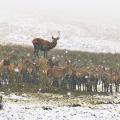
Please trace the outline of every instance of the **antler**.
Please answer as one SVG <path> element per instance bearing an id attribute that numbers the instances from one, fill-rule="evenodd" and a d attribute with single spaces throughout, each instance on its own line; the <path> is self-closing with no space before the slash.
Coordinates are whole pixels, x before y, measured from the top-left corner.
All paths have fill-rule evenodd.
<path id="1" fill-rule="evenodd" d="M 58 35 L 59 38 L 60 36 L 60 31 L 57 31 Z M 54 36 L 51 32 L 51 36 L 54 37 Z"/>
<path id="2" fill-rule="evenodd" d="M 58 31 L 58 37 L 60 37 L 60 31 Z"/>
<path id="3" fill-rule="evenodd" d="M 54 34 L 50 33 L 52 37 L 54 36 L 52 35 Z"/>

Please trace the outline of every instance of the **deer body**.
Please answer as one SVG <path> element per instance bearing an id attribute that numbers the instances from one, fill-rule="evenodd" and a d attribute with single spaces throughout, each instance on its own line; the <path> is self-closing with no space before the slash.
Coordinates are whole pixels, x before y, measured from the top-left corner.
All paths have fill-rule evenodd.
<path id="1" fill-rule="evenodd" d="M 59 37 L 55 38 L 52 36 L 52 40 L 54 41 L 50 42 L 49 41 L 39 38 L 37 38 L 33 39 L 32 44 L 33 42 L 34 50 L 34 56 L 37 57 L 35 56 L 39 57 L 39 53 L 38 55 L 39 51 L 43 51 L 44 53 L 44 57 L 48 58 L 47 57 L 47 52 L 54 48 L 57 44 L 57 40 L 59 40 Z"/>

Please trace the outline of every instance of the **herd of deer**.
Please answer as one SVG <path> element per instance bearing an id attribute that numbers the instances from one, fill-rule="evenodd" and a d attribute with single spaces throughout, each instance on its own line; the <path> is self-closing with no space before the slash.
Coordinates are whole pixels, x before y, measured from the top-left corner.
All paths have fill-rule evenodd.
<path id="1" fill-rule="evenodd" d="M 73 65 L 66 63 L 63 66 L 65 67 L 55 66 L 50 67 L 48 63 L 46 67 L 40 68 L 40 67 L 37 62 L 37 58 L 35 64 L 39 66 L 38 69 L 36 69 L 33 63 L 28 61 L 23 63 L 13 64 L 5 65 L 3 64 L 4 60 L 3 59 L 0 63 L 0 73 L 7 71 L 8 76 L 7 79 L 12 80 L 14 79 L 14 72 L 22 74 L 26 69 L 30 75 L 34 73 L 41 72 L 40 74 L 44 76 L 44 79 L 46 79 L 50 81 L 50 84 L 56 87 L 58 87 L 66 89 L 76 90 L 76 88 L 80 91 L 98 92 L 98 86 L 101 82 L 102 83 L 101 90 L 103 92 L 113 92 L 113 87 L 114 87 L 116 92 L 119 92 L 120 78 L 120 71 L 114 71 L 110 69 L 106 69 L 102 66 L 87 67 L 81 68 L 75 68 L 71 66 Z M 32 42 L 34 46 L 34 56 L 39 58 L 39 51 L 43 51 L 44 53 L 44 57 L 47 58 L 47 52 L 52 49 L 57 45 L 57 40 L 59 40 L 60 36 L 56 37 L 53 37 L 52 35 L 52 42 L 39 38 L 35 38 Z M 20 76 L 19 80 L 22 80 Z M 60 32 L 57 33 L 60 35 Z M 34 77 L 36 77 L 35 74 Z M 27 66 L 25 65 L 28 64 Z"/>
<path id="2" fill-rule="evenodd" d="M 90 89 L 88 90 L 91 91 L 97 92 L 98 90 L 98 85 L 102 84 L 101 85 L 101 91 L 104 92 L 108 92 L 113 93 L 113 90 L 116 92 L 119 92 L 120 80 L 120 72 L 116 71 L 114 71 L 111 69 L 106 70 L 102 68 L 98 70 L 97 71 L 95 67 L 94 69 L 89 71 L 90 70 L 86 70 L 86 71 L 82 73 L 81 71 L 83 70 L 81 70 L 77 73 L 76 73 L 78 77 L 80 87 L 81 89 L 81 85 L 83 85 L 85 89 Z M 114 87 L 116 89 L 113 89 Z M 88 85 L 88 88 L 87 87 Z"/>
<path id="3" fill-rule="evenodd" d="M 12 81 L 14 78 L 14 73 L 20 73 L 18 74 L 22 76 L 17 79 L 20 79 L 17 81 L 21 81 L 22 79 L 21 77 L 23 76 L 22 74 L 27 70 L 31 76 L 34 73 L 39 73 L 45 77 L 43 78 L 48 80 L 46 81 L 49 81 L 49 84 L 55 87 L 57 87 L 61 89 L 66 89 L 83 91 L 94 92 L 98 92 L 98 85 L 101 84 L 100 92 L 108 92 L 112 93 L 114 87 L 116 92 L 119 92 L 120 78 L 120 74 L 118 71 L 114 71 L 110 69 L 108 69 L 106 70 L 101 67 L 96 66 L 92 67 L 77 68 L 73 68 L 71 64 L 66 64 L 66 62 L 63 66 L 65 67 L 56 66 L 50 67 L 47 63 L 47 66 L 46 67 L 41 69 L 37 62 L 36 61 L 36 66 L 37 64 L 39 68 L 37 69 L 33 67 L 35 65 L 31 62 L 27 62 L 22 64 L 16 64 L 18 65 L 13 64 L 7 65 L 3 65 L 3 61 L 1 61 L 0 66 L 0 73 L 3 73 L 3 71 L 7 71 L 9 81 Z M 36 69 L 36 71 L 33 70 Z M 27 66 L 25 65 L 28 64 Z"/>

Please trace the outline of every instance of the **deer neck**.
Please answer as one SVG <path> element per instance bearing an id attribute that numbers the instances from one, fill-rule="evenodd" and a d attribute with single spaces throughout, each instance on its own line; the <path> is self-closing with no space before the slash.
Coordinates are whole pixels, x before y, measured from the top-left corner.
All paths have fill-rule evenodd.
<path id="1" fill-rule="evenodd" d="M 53 48 L 57 45 L 57 41 L 54 41 L 53 39 L 53 41 L 49 43 L 49 47 L 47 48 L 51 49 Z"/>

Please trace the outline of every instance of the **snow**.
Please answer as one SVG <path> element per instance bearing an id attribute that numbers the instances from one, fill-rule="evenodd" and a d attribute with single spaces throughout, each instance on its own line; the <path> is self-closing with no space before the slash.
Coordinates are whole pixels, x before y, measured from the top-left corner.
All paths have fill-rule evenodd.
<path id="1" fill-rule="evenodd" d="M 50 104 L 53 102 L 47 101 L 45 104 L 45 101 L 41 102 L 38 101 L 32 98 L 34 97 L 26 94 L 24 94 L 20 96 L 13 93 L 9 95 L 4 95 L 4 93 L 2 93 L 3 99 L 3 108 L 4 109 L 0 110 L 0 120 L 81 120 L 119 120 L 120 118 L 120 104 L 104 104 L 85 106 L 81 106 L 75 107 L 67 105 L 61 106 Z M 109 96 L 110 99 L 112 99 L 112 96 Z M 97 96 L 98 98 L 101 96 Z M 107 95 L 106 97 L 108 98 Z M 103 99 L 105 98 L 104 96 Z M 17 100 L 19 101 L 14 101 Z M 49 109 L 44 109 L 47 108 Z M 60 95 L 59 97 L 61 97 Z"/>
<path id="2" fill-rule="evenodd" d="M 119 120 L 120 118 L 120 105 L 112 105 L 96 106 L 98 107 L 91 109 L 93 108 L 83 107 L 66 107 L 68 106 L 62 107 L 52 107 L 51 110 L 44 110 L 40 105 L 28 104 L 21 104 L 11 103 L 7 103 L 4 105 L 4 109 L 0 111 L 0 120 L 19 120 L 17 119 L 26 120 L 80 120 L 78 119 L 85 120 Z"/>

